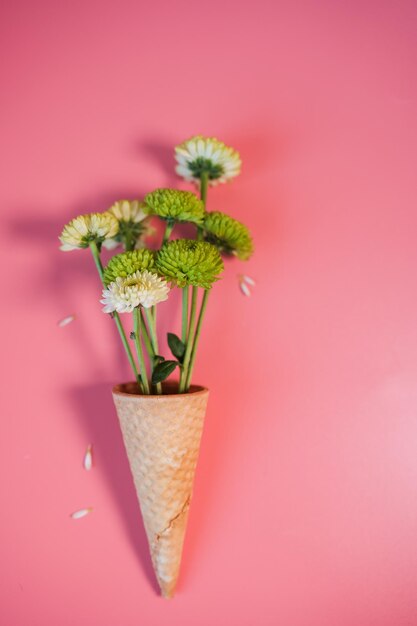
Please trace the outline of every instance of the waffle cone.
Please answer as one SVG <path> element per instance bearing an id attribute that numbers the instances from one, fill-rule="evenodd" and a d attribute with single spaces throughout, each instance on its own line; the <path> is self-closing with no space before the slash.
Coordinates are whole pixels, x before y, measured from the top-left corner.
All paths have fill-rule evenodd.
<path id="1" fill-rule="evenodd" d="M 164 390 L 166 395 L 150 396 L 136 394 L 137 388 L 133 382 L 113 388 L 113 396 L 148 539 L 154 569 L 163 597 L 173 597 L 178 577 L 195 472 L 208 396 L 208 389 L 192 386 L 188 394 L 175 394 L 168 384 Z"/>

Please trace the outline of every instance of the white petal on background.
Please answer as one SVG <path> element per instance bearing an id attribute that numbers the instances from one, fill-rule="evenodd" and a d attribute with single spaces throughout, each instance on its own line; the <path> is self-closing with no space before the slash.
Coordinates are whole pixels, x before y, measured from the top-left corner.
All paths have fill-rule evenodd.
<path id="1" fill-rule="evenodd" d="M 245 296 L 249 297 L 251 296 L 251 292 L 247 284 L 242 280 L 240 280 L 239 285 L 241 291 Z"/>
<path id="2" fill-rule="evenodd" d="M 183 165 L 187 165 L 189 161 L 189 157 L 187 153 L 187 155 L 180 154 L 176 154 L 176 159 L 178 163 Z"/>
<path id="3" fill-rule="evenodd" d="M 88 508 L 81 509 L 72 513 L 70 517 L 73 519 L 79 519 L 86 516 L 87 515 L 93 510 L 92 507 L 88 507 Z"/>
<path id="4" fill-rule="evenodd" d="M 198 156 L 203 157 L 205 156 L 205 143 L 203 140 L 199 139 L 197 142 L 197 152 Z"/>
<path id="5" fill-rule="evenodd" d="M 180 175 L 187 177 L 191 176 L 190 171 L 187 166 L 182 165 L 178 165 L 176 168 L 176 172 Z"/>
<path id="6" fill-rule="evenodd" d="M 86 471 L 90 471 L 91 470 L 93 465 L 92 444 L 89 444 L 88 446 L 84 457 L 83 466 Z"/>
<path id="7" fill-rule="evenodd" d="M 214 147 L 212 143 L 208 142 L 206 144 L 205 152 L 205 156 L 206 158 L 210 158 L 214 150 Z"/>
<path id="8" fill-rule="evenodd" d="M 187 146 L 189 152 L 193 158 L 196 158 L 198 155 L 196 143 L 192 141 L 190 141 Z"/>
<path id="9" fill-rule="evenodd" d="M 75 317 L 75 315 L 68 315 L 68 316 L 58 321 L 58 323 L 57 323 L 59 327 L 63 327 L 74 321 Z"/>
<path id="10" fill-rule="evenodd" d="M 256 284 L 255 280 L 249 276 L 247 275 L 243 275 L 242 278 L 242 280 L 252 286 L 255 286 Z"/>

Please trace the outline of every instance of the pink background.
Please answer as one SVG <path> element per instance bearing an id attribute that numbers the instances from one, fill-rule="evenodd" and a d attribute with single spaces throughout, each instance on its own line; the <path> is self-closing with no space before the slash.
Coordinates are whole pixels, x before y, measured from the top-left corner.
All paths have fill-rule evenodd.
<path id="1" fill-rule="evenodd" d="M 2 492 L 0 622 L 6 626 L 276 626 L 400 626 L 417 624 L 417 306 L 416 65 L 417 5 L 411 1 L 267 1 L 230 3 L 178 1 L 26 1 L 3 5 L 0 38 L 3 59 L 1 110 L 3 382 L 0 470 Z M 195 378 L 210 387 L 211 395 L 177 597 L 170 603 L 157 596 L 135 496 L 110 394 L 110 385 L 130 377 L 115 331 L 98 306 L 99 286 L 88 253 L 60 254 L 56 237 L 67 220 L 82 212 L 105 210 L 115 199 L 140 196 L 156 186 L 183 185 L 173 174 L 172 146 L 196 132 L 213 134 L 239 149 L 245 166 L 239 180 L 209 193 L 209 208 L 225 210 L 249 224 L 258 250 L 248 265 L 231 262 L 210 303 Z M 236 275 L 244 269 L 259 282 L 250 300 L 240 295 Z M 82 457 L 88 443 L 94 444 L 96 465 L 90 474 L 82 470 Z M 83 506 L 94 506 L 91 516 L 75 522 L 68 514 Z M 76 322 L 59 329 L 56 321 L 74 312 Z M 180 321 L 175 302 L 171 327 Z"/>

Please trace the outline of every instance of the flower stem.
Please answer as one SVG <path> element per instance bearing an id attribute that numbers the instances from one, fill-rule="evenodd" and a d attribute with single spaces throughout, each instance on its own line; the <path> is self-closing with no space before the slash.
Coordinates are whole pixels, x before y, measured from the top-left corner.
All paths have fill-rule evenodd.
<path id="1" fill-rule="evenodd" d="M 136 242 L 132 232 L 130 230 L 125 234 L 124 239 L 125 251 L 130 251 L 134 250 L 135 244 Z"/>
<path id="2" fill-rule="evenodd" d="M 200 176 L 200 197 L 204 204 L 204 207 L 206 207 L 207 198 L 208 180 L 208 173 L 207 171 L 203 171 Z"/>
<path id="3" fill-rule="evenodd" d="M 193 285 L 192 295 L 190 317 L 189 327 L 183 364 L 180 380 L 179 393 L 184 393 L 186 385 L 186 381 L 188 373 L 188 369 L 191 355 L 192 346 L 194 341 L 195 331 L 195 321 L 197 304 L 198 288 Z"/>
<path id="4" fill-rule="evenodd" d="M 124 347 L 125 351 L 136 380 L 140 386 L 140 379 L 135 361 L 124 331 L 120 318 L 117 312 L 113 312 L 112 316 L 114 320 Z M 98 272 L 103 285 L 106 286 L 104 282 L 103 267 L 101 262 L 100 255 L 97 245 L 95 241 L 90 242 L 90 249 Z"/>
<path id="5" fill-rule="evenodd" d="M 175 222 L 171 220 L 167 220 L 164 234 L 162 244 L 163 245 L 167 242 L 170 236 L 174 226 Z"/>
<path id="6" fill-rule="evenodd" d="M 145 363 L 141 340 L 142 338 L 142 319 L 140 315 L 139 307 L 135 307 L 133 311 L 134 320 L 135 342 L 138 359 L 140 367 L 140 371 L 144 393 L 149 396 L 150 392 L 149 385 L 147 376 Z"/>
<path id="7" fill-rule="evenodd" d="M 195 335 L 191 353 L 190 361 L 185 383 L 185 391 L 188 391 L 191 381 L 196 355 L 198 343 L 201 331 L 202 324 L 206 308 L 210 290 L 206 289 L 204 292 L 201 304 L 201 306 L 197 323 Z"/>
<path id="8" fill-rule="evenodd" d="M 95 241 L 91 241 L 89 245 L 92 253 L 95 264 L 101 280 L 104 285 L 104 283 L 103 266 L 101 262 L 100 255 L 97 245 Z"/>
<path id="9" fill-rule="evenodd" d="M 188 319 L 189 297 L 189 287 L 187 284 L 182 290 L 182 341 L 185 345 L 187 338 L 187 325 Z"/>
<path id="10" fill-rule="evenodd" d="M 200 175 L 200 198 L 204 204 L 204 208 L 206 208 L 207 197 L 208 183 L 209 178 L 208 177 L 208 172 L 203 171 Z M 204 237 L 204 226 L 197 226 L 197 240 L 201 241 Z"/>
<path id="11" fill-rule="evenodd" d="M 196 330 L 191 352 L 190 362 L 186 372 L 185 385 L 185 391 L 188 391 L 193 373 L 195 358 L 196 357 L 198 341 L 200 337 L 204 314 L 206 310 L 209 293 L 209 289 L 205 289 L 198 318 Z M 206 209 L 207 203 L 207 194 L 209 178 L 208 173 L 203 171 L 200 175 L 200 197 Z M 199 226 L 197 230 L 197 239 L 200 241 L 204 239 L 204 226 Z"/>
<path id="12" fill-rule="evenodd" d="M 140 309 L 140 313 L 142 320 L 142 325 L 143 337 L 146 349 L 150 359 L 152 359 L 155 354 L 149 335 L 145 322 L 143 314 L 142 308 Z"/>
<path id="13" fill-rule="evenodd" d="M 157 355 L 159 351 L 157 334 L 156 329 L 156 307 L 151 307 L 153 309 L 145 308 L 145 314 L 148 322 L 151 338 L 152 349 L 154 354 Z M 155 385 L 157 394 L 160 395 L 162 392 L 162 386 L 160 382 Z M 152 372 L 153 370 L 153 362 L 152 364 Z"/>

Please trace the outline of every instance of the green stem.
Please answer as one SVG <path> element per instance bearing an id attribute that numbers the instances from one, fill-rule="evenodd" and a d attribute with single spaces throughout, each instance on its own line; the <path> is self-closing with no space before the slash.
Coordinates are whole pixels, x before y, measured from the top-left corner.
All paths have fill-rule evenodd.
<path id="1" fill-rule="evenodd" d="M 204 208 L 206 208 L 207 199 L 208 181 L 209 180 L 208 176 L 208 172 L 203 171 L 200 175 L 200 198 L 204 204 Z M 197 226 L 197 240 L 201 241 L 204 237 L 204 230 L 203 226 Z"/>
<path id="2" fill-rule="evenodd" d="M 154 354 L 158 354 L 158 342 L 153 316 L 151 310 L 148 308 L 144 308 L 145 315 L 149 326 L 151 343 Z"/>
<path id="3" fill-rule="evenodd" d="M 135 342 L 138 359 L 140 367 L 140 370 L 143 388 L 145 394 L 149 395 L 150 393 L 149 385 L 147 376 L 145 363 L 141 340 L 142 330 L 142 319 L 140 313 L 139 307 L 135 307 L 133 311 L 134 321 Z"/>
<path id="4" fill-rule="evenodd" d="M 140 379 L 135 361 L 124 331 L 118 312 L 113 312 L 112 316 L 114 320 L 124 347 L 125 351 L 136 380 L 140 386 Z M 101 262 L 100 255 L 97 245 L 95 241 L 90 242 L 90 249 L 99 275 L 104 287 L 106 287 L 104 280 L 103 267 Z"/>
<path id="5" fill-rule="evenodd" d="M 196 308 L 197 300 L 197 288 L 193 286 L 192 305 L 192 311 L 190 321 L 190 330 L 187 341 L 182 374 L 180 385 L 180 392 L 188 391 L 190 384 L 193 369 L 196 356 L 197 347 L 204 315 L 207 304 L 209 291 L 205 290 L 202 301 L 196 329 L 192 331 L 193 319 L 193 307 Z M 200 197 L 206 210 L 209 176 L 207 171 L 202 171 L 200 177 Z M 197 240 L 204 240 L 204 227 L 199 226 L 197 229 Z M 194 316 L 195 318 L 195 309 Z"/>
<path id="6" fill-rule="evenodd" d="M 195 321 L 197 304 L 198 288 L 193 285 L 192 295 L 189 327 L 185 353 L 184 358 L 180 380 L 179 393 L 184 393 L 186 385 L 186 381 L 188 373 L 188 369 L 191 355 L 192 346 L 194 341 L 195 331 Z"/>
<path id="7" fill-rule="evenodd" d="M 208 177 L 208 172 L 204 171 L 203 171 L 200 176 L 200 197 L 204 204 L 204 207 L 206 207 L 207 197 L 208 182 L 209 178 Z"/>
<path id="8" fill-rule="evenodd" d="M 95 241 L 91 241 L 89 245 L 92 253 L 95 264 L 101 280 L 104 286 L 104 277 L 103 266 L 101 262 L 100 255 L 97 245 Z"/>
<path id="9" fill-rule="evenodd" d="M 125 247 L 125 251 L 130 251 L 134 250 L 135 244 L 136 242 L 133 234 L 131 230 L 130 230 L 125 234 L 124 241 Z"/>
<path id="10" fill-rule="evenodd" d="M 196 328 L 196 331 L 192 348 L 189 366 L 185 383 L 185 391 L 188 391 L 191 381 L 194 366 L 198 344 L 199 339 L 203 320 L 207 305 L 210 290 L 206 289 L 204 292 Z"/>
<path id="11" fill-rule="evenodd" d="M 170 236 L 174 226 L 175 222 L 171 220 L 167 220 L 164 234 L 162 244 L 163 245 L 167 242 Z"/>
<path id="12" fill-rule="evenodd" d="M 187 284 L 182 290 L 182 341 L 185 345 L 187 338 L 187 325 L 188 319 L 189 297 L 189 287 Z"/>
<path id="13" fill-rule="evenodd" d="M 152 360 L 152 359 L 155 354 L 149 335 L 148 330 L 146 326 L 143 314 L 142 308 L 140 309 L 140 313 L 142 320 L 142 325 L 143 337 L 146 349 L 149 356 L 149 359 Z"/>
<path id="14" fill-rule="evenodd" d="M 152 307 L 153 310 L 149 309 L 150 308 L 145 308 L 145 313 L 148 323 L 151 337 L 152 349 L 155 355 L 159 353 L 158 341 L 156 329 L 156 319 L 155 311 L 156 307 Z M 160 395 L 162 392 L 162 386 L 160 382 L 155 385 L 157 394 Z M 153 362 L 152 364 L 152 372 L 153 370 Z"/>

